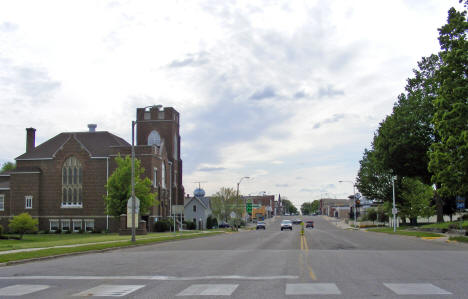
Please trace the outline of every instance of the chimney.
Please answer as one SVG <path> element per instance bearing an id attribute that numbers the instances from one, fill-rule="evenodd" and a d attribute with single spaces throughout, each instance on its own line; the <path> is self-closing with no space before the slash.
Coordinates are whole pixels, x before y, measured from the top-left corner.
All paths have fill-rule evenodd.
<path id="1" fill-rule="evenodd" d="M 36 129 L 34 128 L 26 128 L 27 133 L 26 138 L 26 153 L 28 153 L 32 151 L 35 147 L 35 133 Z"/>
<path id="2" fill-rule="evenodd" d="M 88 124 L 89 132 L 96 132 L 96 130 L 97 124 Z"/>

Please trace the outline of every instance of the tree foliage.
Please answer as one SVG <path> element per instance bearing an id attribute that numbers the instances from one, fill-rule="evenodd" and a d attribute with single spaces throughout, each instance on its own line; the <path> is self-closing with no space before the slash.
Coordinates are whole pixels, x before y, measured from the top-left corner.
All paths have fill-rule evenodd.
<path id="1" fill-rule="evenodd" d="M 236 212 L 236 218 L 240 217 L 244 211 L 244 203 L 240 196 L 239 199 L 236 195 L 236 191 L 232 188 L 228 188 L 222 187 L 211 199 L 212 212 L 215 217 L 221 221 L 227 222 L 230 220 L 230 216 L 231 212 Z"/>
<path id="2" fill-rule="evenodd" d="M 7 171 L 10 171 L 15 169 L 16 167 L 16 163 L 10 162 L 5 162 L 0 169 L 0 173 Z"/>
<path id="3" fill-rule="evenodd" d="M 300 210 L 301 210 L 302 215 L 310 215 L 310 214 L 318 212 L 318 211 L 320 207 L 320 201 L 316 200 L 312 202 L 304 202 L 301 206 Z"/>
<path id="4" fill-rule="evenodd" d="M 26 233 L 32 233 L 37 231 L 38 229 L 38 219 L 34 219 L 27 213 L 22 213 L 22 214 L 15 216 L 11 219 L 9 221 L 9 225 L 8 225 L 11 232 L 20 234 L 20 239 L 22 239 L 23 235 Z"/>
<path id="5" fill-rule="evenodd" d="M 284 211 L 287 213 L 294 214 L 299 212 L 292 202 L 287 199 L 282 199 L 282 204 L 284 208 Z"/>
<path id="6" fill-rule="evenodd" d="M 108 213 L 117 217 L 127 212 L 127 202 L 131 196 L 131 160 L 130 156 L 122 157 L 119 156 L 115 158 L 117 167 L 110 177 L 106 186 L 108 193 L 108 195 L 104 197 Z M 151 181 L 147 177 L 143 179 L 144 169 L 139 160 L 135 158 L 135 195 L 140 201 L 140 216 L 148 213 L 150 207 L 158 204 L 157 198 L 157 193 L 151 193 Z"/>
<path id="7" fill-rule="evenodd" d="M 431 205 L 431 201 L 434 195 L 434 191 L 431 186 L 427 185 L 423 183 L 420 180 L 412 178 L 406 177 L 402 179 L 403 190 L 401 195 L 403 203 L 399 205 L 399 215 L 402 217 L 406 217 L 410 219 L 413 225 L 417 223 L 417 217 L 425 217 L 427 218 L 435 214 L 435 208 Z"/>
<path id="8" fill-rule="evenodd" d="M 460 12 L 451 7 L 448 16 L 448 23 L 439 29 L 439 41 L 441 48 L 440 56 L 442 60 L 442 65 L 437 73 L 440 84 L 438 95 L 434 101 L 436 111 L 433 118 L 434 127 L 441 139 L 431 145 L 429 169 L 433 174 L 432 181 L 439 186 L 438 191 L 441 195 L 450 196 L 468 194 L 468 43 L 466 39 L 468 24 L 466 17 L 466 11 Z"/>

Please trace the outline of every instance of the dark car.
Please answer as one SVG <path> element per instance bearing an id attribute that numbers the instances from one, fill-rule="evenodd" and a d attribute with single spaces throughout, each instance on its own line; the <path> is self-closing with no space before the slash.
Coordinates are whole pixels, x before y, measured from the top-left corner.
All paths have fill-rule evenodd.
<path id="1" fill-rule="evenodd" d="M 230 228 L 230 225 L 229 224 L 225 222 L 221 222 L 218 226 L 220 228 Z"/>
<path id="2" fill-rule="evenodd" d="M 295 219 L 291 222 L 294 224 L 301 224 L 302 222 L 303 221 L 299 219 Z"/>
<path id="3" fill-rule="evenodd" d="M 306 228 L 311 227 L 309 228 L 314 228 L 314 222 L 312 221 L 306 221 Z"/>
<path id="4" fill-rule="evenodd" d="M 266 229 L 266 225 L 265 222 L 261 221 L 258 221 L 257 224 L 256 228 L 257 230 L 261 229 L 265 230 Z"/>

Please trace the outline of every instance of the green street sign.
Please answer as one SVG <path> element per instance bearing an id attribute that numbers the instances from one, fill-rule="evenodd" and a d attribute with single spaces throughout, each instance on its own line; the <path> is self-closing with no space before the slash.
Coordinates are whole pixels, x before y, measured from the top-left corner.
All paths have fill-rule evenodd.
<path id="1" fill-rule="evenodd" d="M 246 206 L 247 213 L 250 215 L 252 214 L 252 203 L 247 203 Z"/>

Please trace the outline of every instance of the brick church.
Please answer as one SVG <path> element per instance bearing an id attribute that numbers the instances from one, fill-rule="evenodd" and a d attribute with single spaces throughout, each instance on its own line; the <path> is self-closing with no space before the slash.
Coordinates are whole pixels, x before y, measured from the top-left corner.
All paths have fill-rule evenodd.
<path id="1" fill-rule="evenodd" d="M 104 198 L 106 194 L 106 182 L 116 168 L 115 157 L 131 155 L 131 145 L 123 139 L 109 132 L 96 130 L 96 125 L 88 125 L 88 130 L 84 132 L 63 132 L 39 145 L 35 145 L 35 128 L 26 128 L 26 152 L 16 159 L 16 170 L 0 173 L 0 224 L 6 229 L 12 216 L 27 212 L 34 218 L 39 219 L 39 230 L 67 230 L 80 231 L 105 230 L 118 231 L 119 220 L 106 214 Z M 182 183 L 182 162 L 180 156 L 179 114 L 173 107 L 152 106 L 144 108 L 136 108 L 136 134 L 135 157 L 140 160 L 145 170 L 145 175 L 152 181 L 152 192 L 157 192 L 159 204 L 151 208 L 148 215 L 142 215 L 142 219 L 146 221 L 148 230 L 152 232 L 154 222 L 161 218 L 167 218 L 171 212 L 180 218 L 179 212 L 183 210 L 184 190 Z"/>

